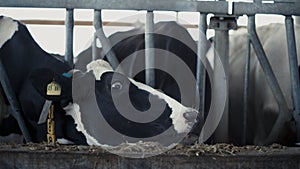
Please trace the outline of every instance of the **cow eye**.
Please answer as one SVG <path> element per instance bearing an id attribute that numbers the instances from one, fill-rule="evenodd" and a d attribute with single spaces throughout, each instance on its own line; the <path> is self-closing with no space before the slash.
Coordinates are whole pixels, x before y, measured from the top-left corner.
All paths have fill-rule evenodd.
<path id="1" fill-rule="evenodd" d="M 111 89 L 117 90 L 121 90 L 122 88 L 122 83 L 118 81 L 114 82 L 113 82 L 111 86 Z"/>

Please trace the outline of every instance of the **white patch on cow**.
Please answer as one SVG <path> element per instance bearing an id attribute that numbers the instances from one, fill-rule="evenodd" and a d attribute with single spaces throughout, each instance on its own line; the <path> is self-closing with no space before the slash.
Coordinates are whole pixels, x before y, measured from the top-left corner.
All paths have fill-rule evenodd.
<path id="1" fill-rule="evenodd" d="M 85 129 L 81 119 L 81 114 L 79 105 L 75 103 L 71 104 L 71 102 L 68 106 L 64 107 L 64 111 L 65 110 L 67 115 L 69 115 L 73 118 L 75 122 L 77 131 L 81 132 L 85 135 L 88 145 L 100 145 L 98 141 L 93 137 L 87 133 L 86 129 Z"/>
<path id="2" fill-rule="evenodd" d="M 58 138 L 57 141 L 57 143 L 65 145 L 69 144 L 73 144 L 75 143 L 67 139 L 63 138 Z"/>
<path id="3" fill-rule="evenodd" d="M 170 118 L 172 118 L 172 122 L 176 131 L 179 133 L 190 132 L 188 131 L 192 128 L 191 127 L 186 121 L 186 120 L 183 115 L 185 112 L 196 111 L 195 109 L 185 107 L 174 99 L 161 92 L 158 91 L 149 86 L 142 83 L 137 82 L 134 80 L 129 78 L 130 81 L 139 88 L 139 89 L 144 90 L 154 95 L 156 95 L 160 98 L 166 101 L 168 105 L 172 110 L 172 112 Z M 109 64 L 109 63 L 101 59 L 94 61 L 87 65 L 87 69 L 88 71 L 93 70 L 94 76 L 95 76 L 97 80 L 101 79 L 101 75 L 105 72 L 113 72 L 113 70 Z"/>
<path id="4" fill-rule="evenodd" d="M 8 17 L 5 17 L 5 16 L 1 19 L 0 20 L 0 49 L 4 44 L 4 43 L 11 39 L 15 33 L 17 30 L 18 32 L 18 22 L 17 22 L 12 19 Z"/>
<path id="5" fill-rule="evenodd" d="M 96 80 L 100 80 L 101 77 L 103 73 L 111 71 L 113 71 L 113 70 L 109 63 L 101 59 L 99 59 L 94 61 L 93 61 L 88 64 L 87 67 L 87 71 L 93 70 Z"/>
<path id="6" fill-rule="evenodd" d="M 176 131 L 179 133 L 190 132 L 188 131 L 192 128 L 191 127 L 186 121 L 186 120 L 183 115 L 186 112 L 197 111 L 193 109 L 185 107 L 174 99 L 170 97 L 165 94 L 158 91 L 149 86 L 139 82 L 134 81 L 136 80 L 130 79 L 129 79 L 132 83 L 138 87 L 139 89 L 147 91 L 152 94 L 157 96 L 161 99 L 165 100 L 170 108 L 172 109 L 172 112 L 170 118 L 172 118 L 172 122 Z"/>

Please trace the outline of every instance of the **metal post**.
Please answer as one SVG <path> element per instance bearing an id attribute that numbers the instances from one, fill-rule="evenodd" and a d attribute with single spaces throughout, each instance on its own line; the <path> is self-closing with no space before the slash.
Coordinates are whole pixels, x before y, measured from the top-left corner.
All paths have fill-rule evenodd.
<path id="1" fill-rule="evenodd" d="M 286 32 L 288 51 L 290 69 L 290 73 L 292 88 L 292 93 L 294 105 L 294 117 L 296 121 L 297 135 L 297 141 L 299 144 L 300 140 L 300 90 L 299 73 L 298 66 L 297 51 L 296 46 L 295 35 L 293 19 L 291 16 L 286 16 L 285 22 L 286 28 Z"/>
<path id="2" fill-rule="evenodd" d="M 65 60 L 70 64 L 68 65 L 73 66 L 73 38 L 74 20 L 74 9 L 66 9 L 66 17 L 65 21 L 66 31 L 66 41 L 65 56 Z"/>
<path id="3" fill-rule="evenodd" d="M 20 105 L 14 92 L 13 89 L 12 89 L 8 78 L 3 64 L 1 60 L 0 61 L 0 81 L 3 88 L 5 94 L 11 106 L 12 110 L 12 115 L 17 121 L 23 135 L 25 140 L 27 143 L 32 141 L 28 130 L 23 117 Z"/>
<path id="4" fill-rule="evenodd" d="M 176 22 L 179 23 L 180 22 L 179 17 L 179 13 L 180 12 L 176 11 Z"/>
<path id="5" fill-rule="evenodd" d="M 97 37 L 98 37 L 102 45 L 102 48 L 104 52 L 106 55 L 108 61 L 114 70 L 119 66 L 119 62 L 115 54 L 112 49 L 111 43 L 110 42 L 105 35 L 105 34 L 103 30 L 102 19 L 101 14 L 101 10 L 95 10 L 94 13 L 94 27 L 96 31 L 95 33 Z M 120 66 L 118 69 L 119 72 L 122 72 Z M 96 50 L 95 48 L 94 50 Z"/>
<path id="6" fill-rule="evenodd" d="M 148 11 L 146 15 L 145 35 L 145 76 L 146 84 L 152 87 L 156 86 L 155 85 L 155 73 L 154 69 L 153 69 L 155 65 L 154 46 L 154 39 L 153 35 L 154 31 L 154 16 L 153 11 Z"/>
<path id="7" fill-rule="evenodd" d="M 206 56 L 207 40 L 206 36 L 207 28 L 207 14 L 204 14 L 200 13 L 199 26 L 198 35 L 197 54 L 197 72 L 196 70 L 197 85 L 199 92 L 199 102 L 200 100 L 199 108 L 199 112 L 201 112 L 203 116 L 200 118 L 204 119 L 205 105 L 205 89 L 206 71 L 204 65 L 201 60 L 203 60 Z M 200 136 L 199 139 L 199 143 L 203 143 L 203 136 Z M 201 131 L 196 131 L 197 133 L 202 131 L 201 130 L 201 126 L 197 126 L 196 128 L 200 130 Z"/>
<path id="8" fill-rule="evenodd" d="M 97 38 L 96 34 L 93 35 L 92 50 L 92 58 L 93 62 L 94 60 L 98 59 L 97 46 Z"/>
<path id="9" fill-rule="evenodd" d="M 223 65 L 228 86 L 230 85 L 228 80 L 229 74 L 228 75 L 229 65 L 229 61 L 228 57 L 229 53 L 229 40 L 228 29 L 216 29 L 215 32 L 215 48 L 220 58 L 221 62 Z M 221 121 L 220 122 L 215 132 L 215 141 L 218 142 L 229 142 L 229 137 L 228 139 L 229 133 L 229 125 L 228 120 L 229 122 L 228 113 L 228 108 L 229 110 L 228 101 L 228 95 L 227 97 L 224 110 Z M 214 67 L 215 71 L 213 72 L 219 72 L 217 69 L 219 68 L 216 63 L 217 56 L 216 53 L 214 58 L 215 65 Z M 223 24 L 222 21 L 225 18 L 221 17 L 220 18 L 220 24 Z M 217 91 L 214 92 L 215 95 L 218 95 L 217 89 L 212 89 Z M 218 79 L 214 79 L 214 84 L 215 83 L 219 80 Z M 219 77 L 214 73 L 214 78 L 215 78 Z M 229 88 L 227 88 L 227 93 L 229 93 Z M 223 23 L 227 24 L 226 22 Z"/>
<path id="10" fill-rule="evenodd" d="M 262 4 L 262 0 L 254 0 L 254 3 L 261 4 Z"/>
<path id="11" fill-rule="evenodd" d="M 279 113 L 278 117 L 268 137 L 265 142 L 260 144 L 269 144 L 277 138 L 280 130 L 283 129 L 285 121 L 289 119 L 289 116 L 288 112 L 289 112 L 286 101 L 283 94 L 281 90 L 278 82 L 267 58 L 265 52 L 259 39 L 256 32 L 255 20 L 255 16 L 253 14 L 252 16 L 248 16 L 248 34 L 255 52 L 262 68 L 266 76 L 266 78 L 267 82 L 270 87 L 272 92 L 279 107 L 280 112 Z"/>
<path id="12" fill-rule="evenodd" d="M 251 51 L 250 40 L 248 37 L 247 41 L 246 48 L 247 46 L 245 67 L 244 80 L 243 98 L 243 132 L 242 141 L 242 145 L 244 145 L 246 144 L 247 136 L 247 116 L 248 112 L 249 92 L 249 82 L 250 64 L 250 57 Z"/>

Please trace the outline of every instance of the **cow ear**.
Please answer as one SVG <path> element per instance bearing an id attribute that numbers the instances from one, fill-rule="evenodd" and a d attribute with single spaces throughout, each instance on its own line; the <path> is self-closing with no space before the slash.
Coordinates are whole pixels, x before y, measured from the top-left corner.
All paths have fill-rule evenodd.
<path id="1" fill-rule="evenodd" d="M 60 101 L 63 99 L 71 99 L 72 89 L 72 78 L 67 76 L 63 76 L 63 74 L 59 74 L 55 72 L 50 69 L 45 68 L 41 68 L 39 69 L 35 69 L 30 73 L 29 78 L 33 86 L 41 96 L 48 100 L 56 101 Z M 51 90 L 49 93 L 49 88 L 50 84 L 54 86 L 53 91 L 54 89 L 54 93 L 51 94 Z"/>

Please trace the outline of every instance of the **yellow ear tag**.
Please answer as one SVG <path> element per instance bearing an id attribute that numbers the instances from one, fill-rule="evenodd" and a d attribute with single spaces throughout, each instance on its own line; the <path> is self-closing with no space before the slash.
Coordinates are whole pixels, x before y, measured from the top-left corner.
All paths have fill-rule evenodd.
<path id="1" fill-rule="evenodd" d="M 53 81 L 47 85 L 47 93 L 45 93 L 49 96 L 60 96 L 61 94 L 61 87 L 57 82 Z"/>

